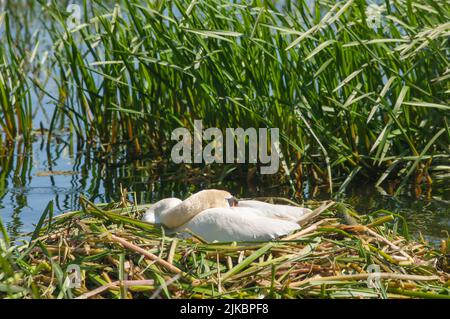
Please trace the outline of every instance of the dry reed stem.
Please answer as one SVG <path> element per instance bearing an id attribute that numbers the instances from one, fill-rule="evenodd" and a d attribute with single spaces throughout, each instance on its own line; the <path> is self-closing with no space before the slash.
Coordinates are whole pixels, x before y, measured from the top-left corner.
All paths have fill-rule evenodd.
<path id="1" fill-rule="evenodd" d="M 315 280 L 321 283 L 325 281 L 342 281 L 363 280 L 367 280 L 371 276 L 375 276 L 380 279 L 406 280 L 417 281 L 435 281 L 441 278 L 437 276 L 429 276 L 413 275 L 390 273 L 366 273 L 362 274 L 346 275 L 338 276 L 320 277 L 310 278 L 299 282 L 291 283 L 288 287 L 299 287 L 308 284 L 313 284 Z"/>
<path id="2" fill-rule="evenodd" d="M 111 288 L 119 286 L 129 287 L 140 286 L 153 286 L 154 284 L 154 280 L 127 280 L 123 281 L 116 281 L 109 283 L 106 285 L 100 287 L 81 295 L 74 299 L 88 299 L 104 292 L 105 291 L 109 290 Z"/>
<path id="3" fill-rule="evenodd" d="M 159 264 L 171 272 L 177 274 L 181 274 L 184 272 L 183 271 L 166 261 L 147 251 L 136 245 L 129 242 L 124 239 L 111 234 L 109 237 L 112 240 L 118 243 L 119 243 L 126 248 L 143 255 L 149 259 Z"/>

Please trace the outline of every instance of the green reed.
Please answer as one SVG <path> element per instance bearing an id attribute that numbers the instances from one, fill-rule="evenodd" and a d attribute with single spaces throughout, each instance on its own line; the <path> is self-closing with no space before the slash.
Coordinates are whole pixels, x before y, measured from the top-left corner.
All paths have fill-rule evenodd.
<path id="1" fill-rule="evenodd" d="M 49 80 L 49 73 L 46 69 L 47 53 L 43 47 L 41 35 L 43 31 L 38 22 L 39 11 L 37 3 L 21 0 L 16 2 L 4 1 L 0 6 L 0 101 L 0 146 L 16 147 L 11 142 L 18 140 L 28 147 L 32 141 L 34 130 L 33 121 L 37 112 L 41 110 L 45 113 L 41 103 L 44 96 L 39 87 L 47 84 Z"/>
<path id="2" fill-rule="evenodd" d="M 267 1 L 254 1 L 249 5 L 234 1 L 215 0 L 199 1 L 149 1 L 125 0 L 104 3 L 95 1 L 80 1 L 81 17 L 78 27 L 68 31 L 68 22 L 73 21 L 65 5 L 55 2 L 41 1 L 42 11 L 54 44 L 52 56 L 59 94 L 50 94 L 56 105 L 50 130 L 66 125 L 82 140 L 101 143 L 107 151 L 114 144 L 128 144 L 131 153 L 153 152 L 169 155 L 171 130 L 180 126 L 191 127 L 194 119 L 202 119 L 206 127 L 279 127 L 282 137 L 282 149 L 290 171 L 287 175 L 291 183 L 308 178 L 331 185 L 337 177 L 342 190 L 356 177 L 369 179 L 378 184 L 389 178 L 402 177 L 403 184 L 410 180 L 431 182 L 428 172 L 429 167 L 449 162 L 450 130 L 448 124 L 449 98 L 449 48 L 448 44 L 450 5 L 447 1 L 385 1 L 386 10 L 378 26 L 370 27 L 366 1 L 313 1 L 310 7 L 306 1 L 285 1 L 283 5 Z"/>
<path id="3" fill-rule="evenodd" d="M 0 26 L 5 27 L 5 33 L 1 36 L 2 40 L 0 47 L 0 133 L 3 132 L 7 141 L 10 142 L 14 141 L 18 135 L 22 136 L 24 140 L 29 140 L 29 136 L 32 128 L 32 108 L 28 82 L 26 78 L 25 71 L 28 58 L 23 56 L 23 52 L 18 52 L 13 49 L 14 47 L 11 29 L 10 30 L 9 16 L 4 13 L 0 15 Z"/>

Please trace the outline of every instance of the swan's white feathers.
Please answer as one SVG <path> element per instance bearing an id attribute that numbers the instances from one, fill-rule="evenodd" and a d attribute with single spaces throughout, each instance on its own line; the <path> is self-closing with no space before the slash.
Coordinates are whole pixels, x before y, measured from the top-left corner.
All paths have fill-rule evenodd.
<path id="1" fill-rule="evenodd" d="M 143 221 L 154 224 L 160 224 L 161 222 L 161 217 L 165 218 L 164 217 L 164 215 L 172 208 L 177 206 L 182 203 L 182 200 L 181 200 L 177 198 L 168 198 L 161 200 L 156 203 L 152 205 L 146 210 L 142 219 Z"/>
<path id="2" fill-rule="evenodd" d="M 257 209 L 260 212 L 258 216 L 262 216 L 270 218 L 288 220 L 295 222 L 301 220 L 303 216 L 312 212 L 311 210 L 307 208 L 291 206 L 287 205 L 276 205 L 259 201 L 253 200 L 243 200 L 238 202 L 238 207 L 245 207 Z"/>
<path id="3" fill-rule="evenodd" d="M 156 217 L 154 212 L 152 211 L 147 210 L 144 214 L 142 221 L 153 224 L 159 224 L 159 218 Z"/>
<path id="4" fill-rule="evenodd" d="M 220 242 L 245 241 L 265 241 L 274 239 L 280 237 L 300 228 L 299 225 L 293 222 L 260 216 L 258 210 L 252 208 L 242 207 L 235 207 L 231 208 L 214 208 L 208 209 L 200 213 L 193 218 L 186 224 L 175 231 L 179 232 L 188 229 L 202 238 L 209 242 L 216 241 Z"/>

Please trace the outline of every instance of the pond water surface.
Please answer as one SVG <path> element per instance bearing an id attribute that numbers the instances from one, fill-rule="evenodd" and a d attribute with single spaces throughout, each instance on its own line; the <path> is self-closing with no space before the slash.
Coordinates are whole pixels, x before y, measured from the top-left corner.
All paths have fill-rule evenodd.
<path id="1" fill-rule="evenodd" d="M 189 176 L 179 167 L 160 159 L 156 160 L 151 157 L 140 160 L 130 160 L 125 156 L 117 158 L 112 154 L 110 160 L 91 151 L 77 152 L 76 147 L 67 136 L 54 139 L 48 149 L 45 135 L 36 138 L 31 151 L 24 152 L 18 148 L 6 152 L 6 156 L 0 158 L 0 217 L 6 225 L 9 233 L 15 238 L 20 238 L 23 233 L 31 232 L 48 203 L 53 200 L 57 212 L 65 212 L 79 209 L 79 196 L 83 195 L 95 202 L 108 202 L 120 200 L 121 188 L 133 193 L 138 203 L 150 203 L 165 197 L 174 196 L 183 198 L 198 190 L 211 187 L 227 189 L 239 197 L 286 196 L 286 187 L 265 185 L 253 186 L 241 181 L 222 183 L 219 178 L 196 177 Z M 383 194 L 383 190 L 366 187 L 354 187 L 341 198 L 351 204 L 361 213 L 369 213 L 380 209 L 384 209 L 399 213 L 405 217 L 414 235 L 418 237 L 420 233 L 427 239 L 437 243 L 440 239 L 447 238 L 450 227 L 450 183 L 442 182 L 433 188 L 431 200 L 422 196 L 417 198 L 406 195 L 394 197 Z M 32 92 L 36 108 L 35 127 L 43 126 L 48 127 L 48 114 L 52 114 L 53 106 L 50 99 L 45 96 L 39 98 Z M 39 38 L 41 44 L 37 56 L 41 59 L 51 47 L 48 36 L 44 32 Z M 39 28 L 30 22 L 31 34 L 23 35 L 32 42 L 37 40 L 35 31 Z M 57 88 L 51 79 L 46 88 L 53 93 Z M 320 194 L 317 199 L 329 199 L 329 194 Z M 304 198 L 308 199 L 316 197 L 304 192 Z M 30 10 L 41 10 L 33 7 Z M 28 10 L 26 7 L 19 10 Z"/>
<path id="2" fill-rule="evenodd" d="M 111 158 L 101 157 L 94 152 L 75 152 L 76 147 L 70 143 L 68 138 L 61 137 L 51 143 L 47 150 L 46 137 L 40 136 L 36 140 L 31 151 L 25 153 L 17 149 L 5 157 L 0 158 L 0 216 L 12 237 L 18 239 L 23 237 L 23 233 L 31 232 L 49 202 L 54 201 L 56 212 L 65 212 L 80 209 L 79 198 L 82 194 L 96 203 L 118 201 L 121 197 L 121 190 L 127 189 L 130 194 L 129 198 L 141 204 L 154 202 L 162 198 L 174 196 L 184 198 L 193 192 L 206 188 L 219 188 L 226 189 L 241 198 L 265 196 L 290 196 L 286 192 L 286 187 L 266 185 L 250 185 L 244 181 L 221 182 L 219 178 L 209 177 L 202 174 L 189 174 L 180 167 L 161 160 L 150 159 L 129 161 L 126 156 L 121 159 L 111 153 Z M 437 243 L 448 236 L 450 229 L 450 186 L 440 185 L 439 190 L 434 190 L 430 201 L 424 197 L 414 198 L 406 195 L 397 197 L 390 196 L 370 187 L 354 187 L 340 198 L 353 205 L 359 213 L 368 213 L 383 209 L 402 214 L 407 219 L 409 228 L 416 238 L 421 234 L 428 240 Z M 304 199 L 329 199 L 329 194 L 310 195 L 304 191 Z"/>

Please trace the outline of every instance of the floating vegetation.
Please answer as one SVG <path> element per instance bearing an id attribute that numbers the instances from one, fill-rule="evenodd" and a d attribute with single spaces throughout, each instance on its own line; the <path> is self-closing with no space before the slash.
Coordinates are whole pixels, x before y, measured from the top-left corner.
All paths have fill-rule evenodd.
<path id="1" fill-rule="evenodd" d="M 139 221 L 146 206 L 137 206 L 125 200 L 115 204 L 96 205 L 81 197 L 84 209 L 54 217 L 52 202 L 48 206 L 31 237 L 31 241 L 24 244 L 11 243 L 1 222 L 0 228 L 3 238 L 0 242 L 0 297 L 5 298 L 445 298 L 450 299 L 449 240 L 443 241 L 440 250 L 424 242 L 420 243 L 409 239 L 407 227 L 400 216 L 384 211 L 379 211 L 360 217 L 344 204 L 309 202 L 308 206 L 316 209 L 319 214 L 299 231 L 273 242 L 249 243 L 206 243 L 195 237 L 187 240 L 166 236 L 160 227 Z M 78 276 L 70 271 L 79 269 Z"/>
<path id="2" fill-rule="evenodd" d="M 71 171 L 42 171 L 36 173 L 36 176 L 40 177 L 57 176 L 68 176 L 75 175 L 79 174 L 79 172 Z"/>

